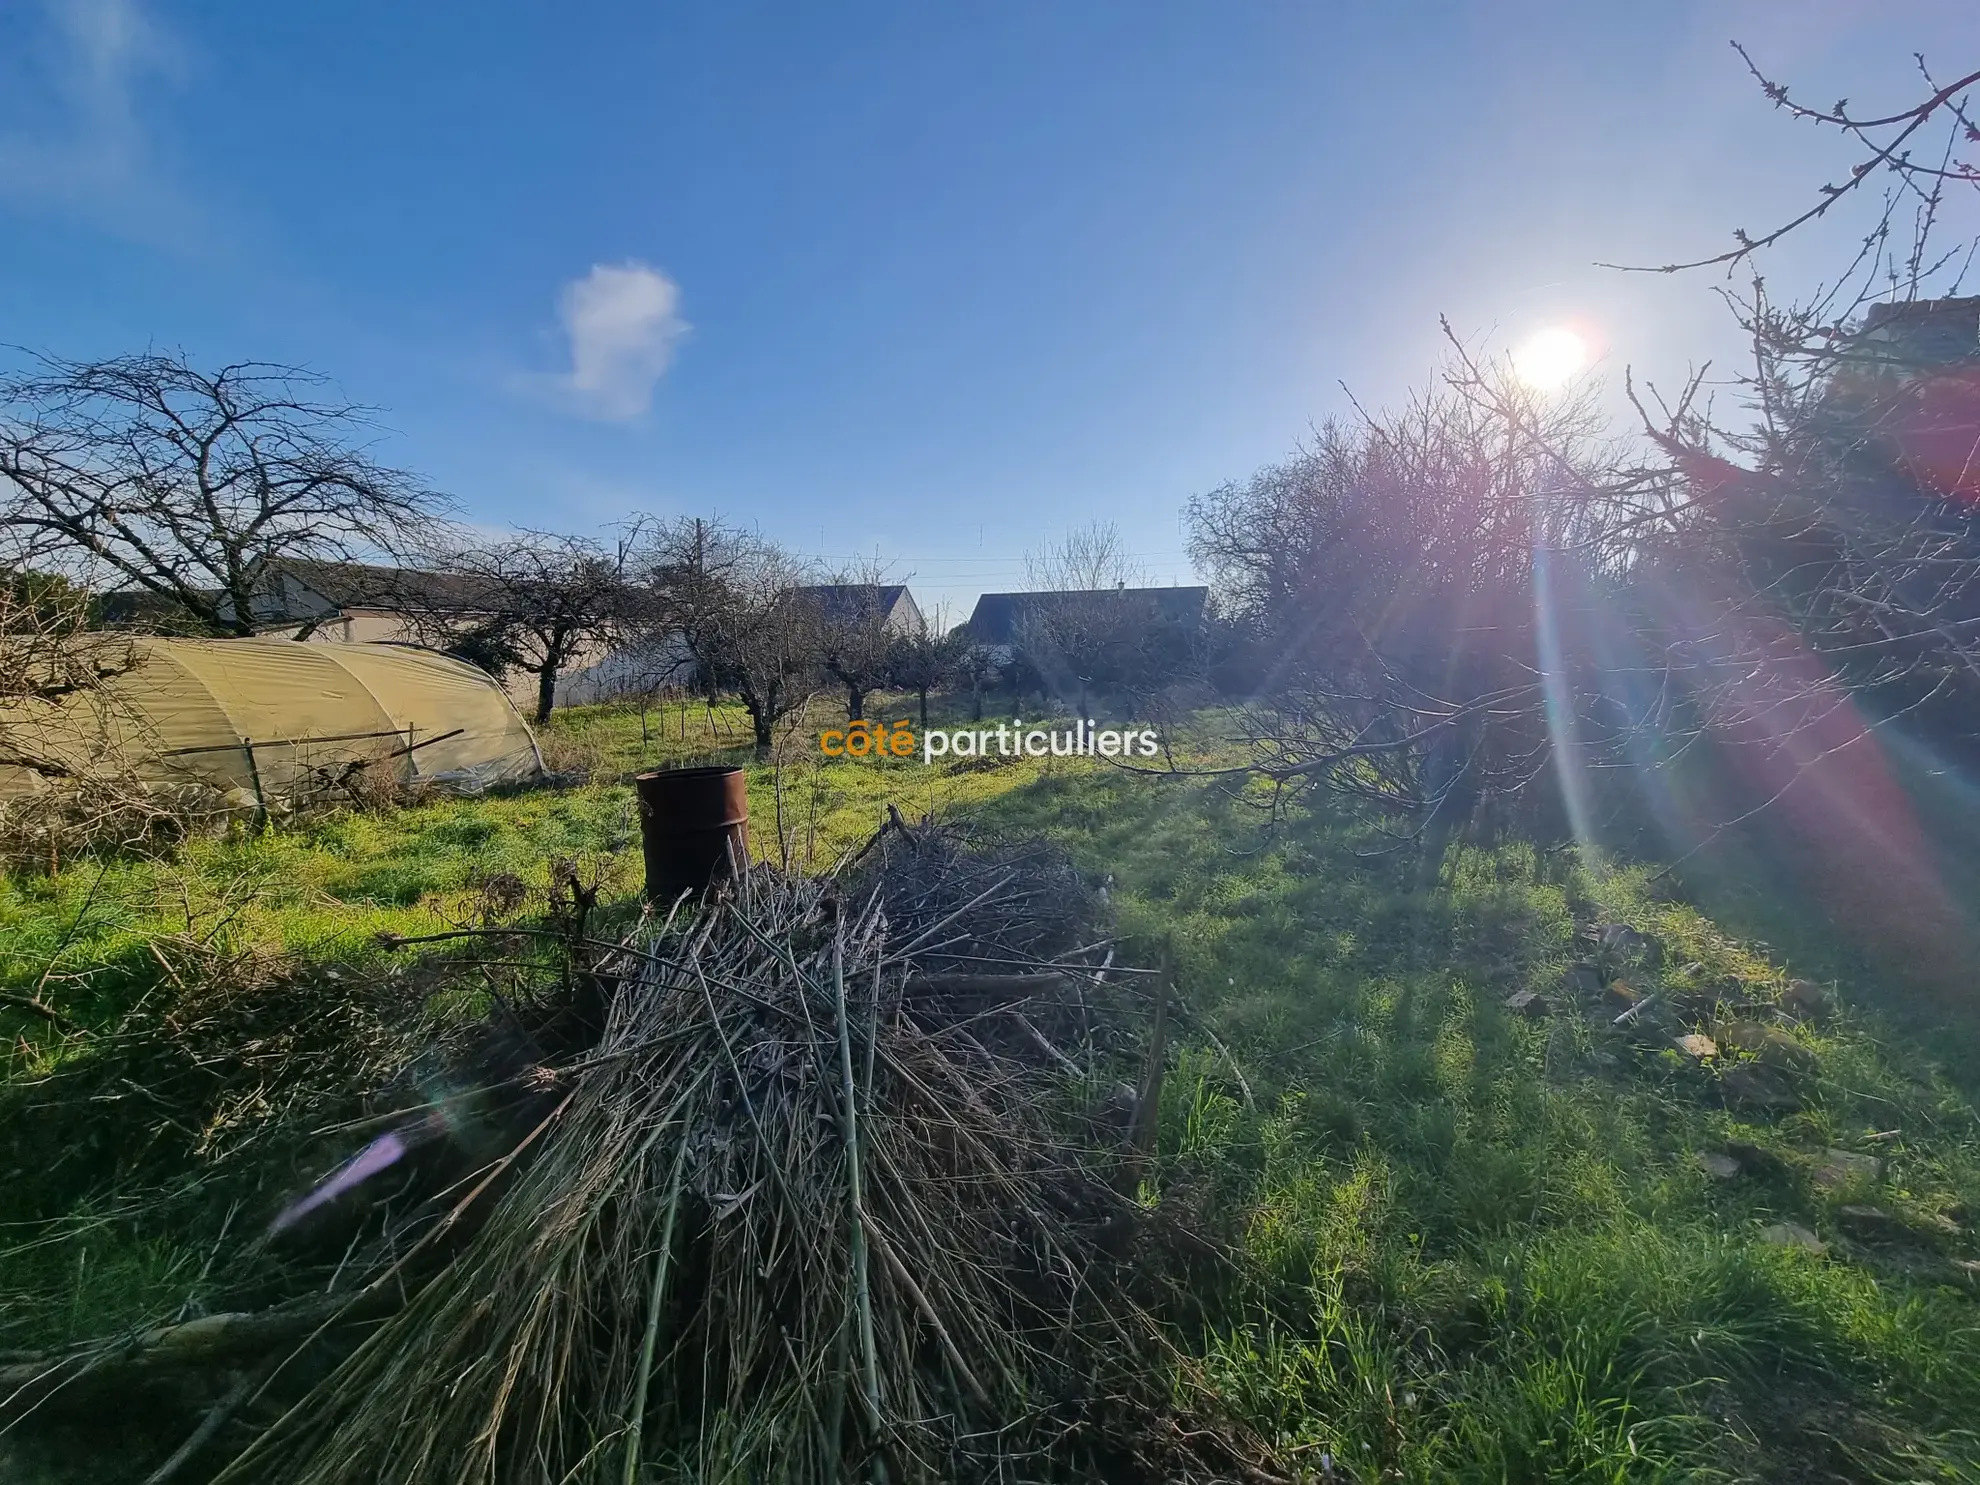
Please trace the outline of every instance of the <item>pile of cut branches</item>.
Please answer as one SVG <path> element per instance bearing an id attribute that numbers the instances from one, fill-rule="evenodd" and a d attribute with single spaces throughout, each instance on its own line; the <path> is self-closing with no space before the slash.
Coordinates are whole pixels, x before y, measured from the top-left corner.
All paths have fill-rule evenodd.
<path id="1" fill-rule="evenodd" d="M 649 919 L 590 968 L 609 989 L 602 1034 L 532 1070 L 540 1100 L 508 1150 L 453 1188 L 420 1239 L 341 1290 L 369 1331 L 312 1385 L 261 1384 L 297 1400 L 216 1476 L 217 1481 L 429 1485 L 458 1481 L 842 1480 L 1273 1478 L 1257 1441 L 1218 1420 L 1214 1399 L 1136 1300 L 1137 1205 L 1120 1132 L 1081 1115 L 1083 1096 L 1142 1041 L 1152 984 L 1102 967 L 1093 896 L 1059 857 L 1038 847 L 970 848 L 947 832 L 897 827 L 836 878 L 806 878 L 758 866 L 709 900 Z"/>

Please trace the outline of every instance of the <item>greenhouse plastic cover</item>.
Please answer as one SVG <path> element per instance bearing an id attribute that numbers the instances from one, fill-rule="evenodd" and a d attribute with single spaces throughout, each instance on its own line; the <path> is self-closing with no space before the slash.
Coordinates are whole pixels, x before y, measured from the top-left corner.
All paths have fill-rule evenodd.
<path id="1" fill-rule="evenodd" d="M 316 789 L 362 761 L 367 774 L 382 771 L 399 783 L 470 792 L 539 775 L 543 766 L 531 733 L 497 681 L 473 666 L 435 652 L 392 644 L 312 644 L 260 639 L 216 640 L 104 637 L 98 667 L 105 675 L 98 692 L 81 691 L 55 701 L 13 702 L 0 707 L 1 756 L 42 760 L 81 773 L 104 755 L 153 785 L 206 787 L 248 802 L 281 802 Z M 32 768 L 0 762 L 0 794 L 49 788 L 52 781 Z"/>

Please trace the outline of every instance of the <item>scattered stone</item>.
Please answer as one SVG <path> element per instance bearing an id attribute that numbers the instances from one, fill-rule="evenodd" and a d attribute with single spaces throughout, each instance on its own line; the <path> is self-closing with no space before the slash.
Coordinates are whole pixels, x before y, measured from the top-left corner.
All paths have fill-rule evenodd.
<path id="1" fill-rule="evenodd" d="M 1700 1062 L 1718 1055 L 1718 1047 L 1712 1038 L 1701 1033 L 1689 1033 L 1673 1039 L 1673 1043 L 1681 1053 L 1694 1062 Z"/>
<path id="2" fill-rule="evenodd" d="M 1605 988 L 1608 999 L 1617 1009 L 1627 1009 L 1637 1003 L 1641 997 L 1639 992 L 1626 982 L 1619 979 L 1609 983 Z"/>
<path id="3" fill-rule="evenodd" d="M 1799 1224 L 1791 1222 L 1781 1222 L 1764 1227 L 1759 1235 L 1761 1241 L 1771 1245 L 1801 1249 L 1819 1255 L 1826 1253 L 1826 1245 L 1810 1230 Z"/>
<path id="4" fill-rule="evenodd" d="M 1812 1021 L 1824 1019 L 1833 1011 L 1833 1003 L 1829 993 L 1817 983 L 1802 978 L 1791 981 L 1781 998 L 1781 1006 L 1798 1019 Z"/>
<path id="5" fill-rule="evenodd" d="M 1738 1163 L 1743 1170 L 1753 1175 L 1776 1175 L 1785 1169 L 1785 1163 L 1779 1155 L 1764 1146 L 1744 1141 L 1726 1141 L 1725 1146 L 1726 1154 Z"/>
<path id="6" fill-rule="evenodd" d="M 1841 1206 L 1836 1212 L 1838 1223 L 1853 1236 L 1868 1241 L 1890 1241 L 1907 1235 L 1907 1226 L 1900 1218 L 1880 1207 L 1854 1204 Z"/>
<path id="7" fill-rule="evenodd" d="M 1926 1249 L 1902 1243 L 1891 1245 L 1878 1245 L 1877 1258 L 1879 1266 L 1926 1282 L 1946 1283 L 1960 1276 L 1959 1271 L 1952 1262 Z"/>
<path id="8" fill-rule="evenodd" d="M 1696 1164 L 1708 1175 L 1719 1181 L 1733 1181 L 1742 1174 L 1742 1163 L 1730 1155 L 1716 1152 L 1699 1152 L 1695 1157 Z"/>
<path id="9" fill-rule="evenodd" d="M 1730 1107 L 1767 1112 L 1792 1112 L 1802 1107 L 1801 1100 L 1780 1071 L 1755 1061 L 1739 1063 L 1722 1071 L 1719 1078 L 1720 1092 Z"/>
<path id="10" fill-rule="evenodd" d="M 1832 1148 L 1822 1151 L 1811 1171 L 1811 1178 L 1817 1187 L 1828 1190 L 1859 1183 L 1874 1184 L 1882 1179 L 1884 1164 L 1879 1158 Z"/>
<path id="11" fill-rule="evenodd" d="M 1789 1034 L 1779 1028 L 1744 1019 L 1717 1028 L 1718 1038 L 1727 1045 L 1758 1057 L 1761 1061 L 1774 1066 L 1803 1070 L 1812 1067 L 1818 1060 L 1815 1054 Z"/>
<path id="12" fill-rule="evenodd" d="M 1591 997 L 1600 994 L 1604 986 L 1603 977 L 1593 965 L 1579 964 L 1567 970 L 1562 976 L 1560 987 L 1562 993 L 1573 998 Z"/>
<path id="13" fill-rule="evenodd" d="M 1546 999 L 1536 991 L 1528 989 L 1516 992 L 1503 1002 L 1504 1008 L 1517 1015 L 1529 1018 L 1546 1017 L 1550 1008 Z"/>
<path id="14" fill-rule="evenodd" d="M 1691 1019 L 1702 1021 L 1709 1019 L 1720 998 L 1714 988 L 1694 983 L 1681 983 L 1674 987 L 1667 987 L 1666 993 L 1681 1006 Z"/>
<path id="15" fill-rule="evenodd" d="M 1626 924 L 1612 923 L 1603 926 L 1599 931 L 1598 941 L 1602 954 L 1618 958 L 1640 955 L 1648 962 L 1654 963 L 1659 956 L 1659 947 L 1654 937 L 1643 933 Z"/>
<path id="16" fill-rule="evenodd" d="M 1942 1238 L 1956 1238 L 1964 1234 L 1965 1226 L 1946 1212 L 1934 1212 L 1925 1219 L 1925 1225 L 1929 1227 L 1933 1233 Z"/>

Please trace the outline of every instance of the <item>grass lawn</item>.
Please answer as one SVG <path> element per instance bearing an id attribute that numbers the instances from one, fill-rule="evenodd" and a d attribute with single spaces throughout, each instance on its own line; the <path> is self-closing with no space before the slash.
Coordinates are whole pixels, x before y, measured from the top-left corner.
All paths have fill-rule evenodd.
<path id="1" fill-rule="evenodd" d="M 1777 996 L 1789 975 L 1629 868 L 1597 872 L 1517 846 L 1459 853 L 1431 883 L 1360 822 L 1320 804 L 1274 827 L 1223 783 L 1142 777 L 1082 761 L 822 761 L 804 736 L 779 768 L 751 764 L 751 811 L 757 852 L 822 867 L 867 837 L 888 804 L 1057 837 L 1110 886 L 1124 930 L 1149 957 L 1171 937 L 1184 998 L 1245 1070 L 1245 1088 L 1210 1038 L 1185 1032 L 1170 1067 L 1151 1202 L 1185 1202 L 1228 1233 L 1238 1259 L 1177 1307 L 1177 1336 L 1241 1411 L 1319 1478 L 1323 1450 L 1349 1480 L 1980 1480 L 1980 1300 L 1969 1228 L 1980 1208 L 1974 1069 L 1941 1066 L 1945 1050 L 1878 1013 L 1889 986 L 1844 983 L 1833 1018 L 1791 1030 L 1799 1109 L 1739 1113 L 1668 1039 L 1632 1038 L 1560 1001 L 1550 1015 L 1516 1016 L 1502 1002 L 1525 987 L 1551 993 L 1576 954 L 1576 924 L 1627 921 L 1667 945 L 1643 986 L 1709 982 L 1756 1003 Z M 584 765 L 590 781 L 492 798 L 343 815 L 189 846 L 169 860 L 91 865 L 0 883 L 0 991 L 36 995 L 85 1027 L 101 1027 L 145 997 L 171 997 L 190 948 L 288 957 L 371 985 L 390 973 L 378 932 L 421 933 L 472 920 L 492 880 L 511 875 L 540 890 L 560 858 L 601 883 L 608 912 L 634 910 L 639 846 L 627 775 L 643 763 L 737 757 L 740 717 L 654 712 L 594 709 L 558 717 L 544 737 L 554 767 Z M 173 1311 L 196 1291 L 212 1232 L 157 1231 L 107 1187 L 77 1196 L 60 1221 L 20 1227 L 0 1258 L 0 1350 L 57 1343 Z M 0 1097 L 24 1097 L 61 1060 L 88 1056 L 87 1040 L 0 1008 L 0 1032 L 15 1042 Z M 0 1223 L 55 1215 L 19 1148 L 12 1171 L 0 1160 Z M 1745 1174 L 1714 1177 L 1698 1156 L 1750 1145 Z M 1822 1251 L 1769 1239 L 1784 1222 L 1812 1232 Z"/>

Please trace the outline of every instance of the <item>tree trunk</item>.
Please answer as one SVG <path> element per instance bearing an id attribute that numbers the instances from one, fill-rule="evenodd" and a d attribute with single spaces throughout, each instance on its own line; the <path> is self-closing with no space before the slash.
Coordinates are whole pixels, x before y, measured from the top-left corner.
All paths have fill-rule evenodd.
<path id="1" fill-rule="evenodd" d="M 928 690 L 925 686 L 917 690 L 919 705 L 919 715 L 921 730 L 925 733 L 929 730 L 928 709 Z"/>
<path id="2" fill-rule="evenodd" d="M 559 666 L 555 659 L 547 659 L 537 671 L 537 699 L 534 720 L 538 725 L 546 723 L 551 715 L 554 703 L 554 695 Z"/>
<path id="3" fill-rule="evenodd" d="M 867 692 L 865 688 L 849 683 L 847 687 L 848 697 L 848 719 L 852 721 L 862 720 L 864 703 Z"/>
<path id="4" fill-rule="evenodd" d="M 768 717 L 752 708 L 750 713 L 753 729 L 755 746 L 759 752 L 767 752 L 773 745 L 772 722 Z"/>
<path id="5" fill-rule="evenodd" d="M 982 680 L 980 676 L 974 676 L 972 680 L 972 720 L 980 722 L 983 718 L 983 693 Z"/>
<path id="6" fill-rule="evenodd" d="M 212 604 L 212 614 L 202 614 L 189 604 L 185 605 L 196 617 L 207 620 L 228 637 L 254 637 L 253 595 L 252 584 L 236 573 L 230 573 L 224 590 L 224 599 L 217 596 Z M 220 616 L 220 606 L 224 602 L 229 612 L 223 620 Z"/>

